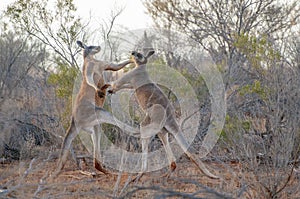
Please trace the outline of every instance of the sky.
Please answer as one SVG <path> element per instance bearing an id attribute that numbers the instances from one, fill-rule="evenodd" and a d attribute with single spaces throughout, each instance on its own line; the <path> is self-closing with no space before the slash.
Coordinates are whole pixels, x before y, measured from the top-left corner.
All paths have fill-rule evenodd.
<path id="1" fill-rule="evenodd" d="M 91 14 L 92 18 L 91 23 L 100 23 L 104 20 L 108 20 L 112 10 L 116 10 L 116 8 L 120 8 L 124 7 L 124 9 L 120 16 L 116 20 L 116 24 L 124 26 L 130 30 L 150 27 L 152 23 L 151 21 L 151 17 L 146 14 L 146 9 L 143 5 L 142 0 L 74 0 L 74 4 L 75 4 L 78 10 L 77 11 L 80 17 L 84 19 L 88 19 Z M 11 3 L 12 3 L 16 0 L 1 0 L 0 7 L 0 13 Z"/>

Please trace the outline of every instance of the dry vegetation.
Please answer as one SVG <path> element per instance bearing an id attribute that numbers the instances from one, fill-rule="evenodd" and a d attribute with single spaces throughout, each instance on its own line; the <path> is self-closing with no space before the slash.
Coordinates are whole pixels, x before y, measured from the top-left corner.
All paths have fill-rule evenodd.
<path id="1" fill-rule="evenodd" d="M 48 0 L 18 0 L 7 9 L 6 13 L 0 16 L 0 187 L 0 198 L 245 198 L 300 198 L 300 77 L 300 22 L 299 1 L 249 0 L 230 1 L 226 0 L 179 1 L 175 0 L 144 0 L 146 8 L 156 24 L 155 32 L 147 32 L 136 40 L 136 48 L 153 47 L 159 49 L 152 61 L 158 65 L 165 64 L 180 72 L 192 86 L 199 100 L 200 116 L 198 135 L 193 144 L 194 149 L 199 150 L 211 120 L 211 96 L 201 74 L 195 72 L 195 67 L 206 63 L 196 61 L 193 67 L 188 59 L 201 61 L 202 56 L 209 55 L 216 64 L 223 78 L 225 89 L 225 99 L 227 104 L 226 121 L 217 143 L 204 162 L 213 173 L 221 176 L 221 180 L 213 180 L 206 177 L 184 156 L 177 160 L 177 168 L 170 178 L 161 177 L 167 172 L 167 168 L 146 174 L 137 182 L 131 183 L 135 175 L 120 173 L 113 175 L 104 175 L 100 173 L 89 175 L 84 171 L 96 172 L 92 165 L 92 159 L 83 148 L 77 138 L 73 144 L 76 154 L 82 154 L 81 162 L 82 170 L 78 170 L 70 156 L 64 171 L 51 182 L 48 177 L 55 168 L 62 139 L 69 122 L 74 79 L 79 73 L 80 60 L 76 40 L 82 40 L 92 44 L 91 37 L 96 37 L 88 24 L 83 23 L 72 0 L 67 1 L 57 0 L 57 4 L 49 9 Z M 120 62 L 121 53 L 119 47 L 127 40 L 121 31 L 114 31 L 114 22 L 123 10 L 115 9 L 107 22 L 97 27 L 105 44 L 103 50 L 109 56 L 104 56 L 103 60 Z M 141 146 L 136 140 L 110 129 L 108 135 L 115 144 L 129 151 L 141 151 Z M 161 143 L 153 141 L 150 151 L 161 147 Z"/>
<path id="2" fill-rule="evenodd" d="M 275 198 L 296 198 L 300 197 L 300 185 L 299 187 L 300 174 L 291 170 L 287 173 L 286 168 L 279 171 L 272 171 L 275 173 L 266 173 L 262 166 L 258 167 L 256 171 L 247 170 L 242 164 L 234 162 L 222 163 L 218 162 L 206 161 L 206 165 L 216 172 L 223 178 L 219 180 L 210 179 L 206 177 L 184 157 L 180 158 L 177 168 L 170 178 L 161 177 L 167 169 L 145 174 L 137 183 L 133 182 L 128 183 L 135 175 L 125 173 L 117 175 L 106 175 L 99 173 L 93 176 L 87 175 L 84 171 L 93 171 L 92 163 L 90 159 L 86 159 L 84 166 L 84 170 L 77 170 L 73 161 L 68 161 L 65 169 L 56 179 L 50 182 L 48 179 L 50 173 L 55 169 L 56 165 L 55 152 L 52 152 L 47 158 L 42 156 L 29 160 L 6 163 L 2 162 L 0 165 L 0 198 L 113 198 L 117 197 L 122 198 L 218 198 L 270 198 L 268 191 L 263 183 L 262 179 L 267 180 L 274 180 L 276 175 L 280 175 L 286 179 L 278 184 L 278 190 L 282 189 Z M 48 150 L 40 148 L 40 150 Z"/>

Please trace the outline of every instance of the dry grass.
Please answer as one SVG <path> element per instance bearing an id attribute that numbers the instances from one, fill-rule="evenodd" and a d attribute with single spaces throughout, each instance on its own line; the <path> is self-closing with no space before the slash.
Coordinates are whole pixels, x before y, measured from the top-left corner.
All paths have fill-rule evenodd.
<path id="1" fill-rule="evenodd" d="M 48 160 L 42 159 L 34 159 L 22 162 L 13 162 L 9 164 L 0 164 L 0 193 L 0 197 L 9 198 L 108 198 L 113 198 L 117 197 L 122 198 L 190 198 L 268 198 L 261 193 L 267 192 L 262 185 L 260 179 L 268 177 L 265 173 L 246 171 L 240 163 L 224 163 L 206 162 L 206 165 L 215 173 L 221 176 L 222 180 L 214 180 L 206 177 L 190 162 L 182 158 L 177 165 L 177 168 L 170 178 L 161 177 L 167 169 L 159 171 L 145 174 L 137 183 L 131 183 L 127 186 L 128 179 L 131 175 L 123 173 L 118 180 L 118 175 L 104 175 L 99 173 L 95 176 L 89 176 L 76 169 L 75 164 L 70 160 L 64 170 L 56 179 L 51 182 L 48 179 L 49 175 L 55 168 L 57 159 Z M 279 198 L 300 198 L 299 184 L 300 174 L 293 173 L 286 187 Z M 93 172 L 92 163 L 88 161 L 85 170 Z M 286 174 L 286 170 L 282 170 L 282 175 Z"/>

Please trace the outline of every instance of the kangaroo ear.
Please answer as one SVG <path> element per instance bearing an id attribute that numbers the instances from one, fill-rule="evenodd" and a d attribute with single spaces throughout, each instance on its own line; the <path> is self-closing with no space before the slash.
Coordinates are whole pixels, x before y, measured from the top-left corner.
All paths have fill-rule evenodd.
<path id="1" fill-rule="evenodd" d="M 86 48 L 86 45 L 81 42 L 82 41 L 77 41 L 77 45 L 82 48 L 84 48 L 82 49 Z"/>
<path id="2" fill-rule="evenodd" d="M 156 52 L 153 50 L 150 51 L 149 50 L 146 56 L 146 58 L 147 58 L 154 54 Z"/>

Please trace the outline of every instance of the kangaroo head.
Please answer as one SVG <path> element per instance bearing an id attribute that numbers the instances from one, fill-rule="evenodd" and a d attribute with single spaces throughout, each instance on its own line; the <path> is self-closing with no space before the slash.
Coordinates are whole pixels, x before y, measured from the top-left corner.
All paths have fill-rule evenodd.
<path id="1" fill-rule="evenodd" d="M 133 50 L 131 54 L 132 56 L 132 60 L 138 65 L 142 65 L 147 63 L 149 57 L 155 53 L 155 51 L 154 50 L 150 50 L 150 52 L 149 50 L 146 56 L 145 56 L 142 54 L 138 52 L 134 51 Z"/>
<path id="2" fill-rule="evenodd" d="M 84 58 L 88 56 L 92 56 L 100 52 L 101 48 L 100 46 L 88 46 L 81 42 L 82 41 L 77 41 L 78 46 L 82 48 L 84 53 L 83 54 Z"/>

